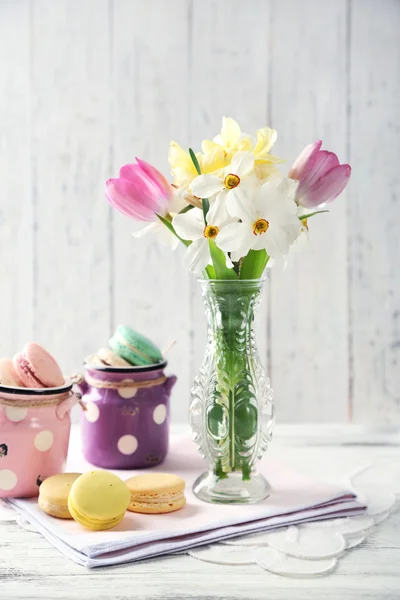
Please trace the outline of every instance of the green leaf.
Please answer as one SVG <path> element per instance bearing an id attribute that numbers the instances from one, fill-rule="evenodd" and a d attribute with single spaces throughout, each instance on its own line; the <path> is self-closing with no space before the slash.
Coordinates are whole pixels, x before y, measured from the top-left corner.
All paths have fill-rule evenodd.
<path id="1" fill-rule="evenodd" d="M 214 241 L 210 239 L 209 244 L 211 256 L 215 273 L 215 279 L 238 279 L 237 273 L 235 272 L 233 268 L 228 268 L 226 265 L 226 257 L 222 250 L 217 247 Z"/>
<path id="2" fill-rule="evenodd" d="M 314 211 L 314 212 L 299 216 L 299 219 L 302 221 L 306 219 L 310 218 L 315 215 L 318 214 L 324 213 L 328 213 L 330 211 L 328 210 L 322 210 L 318 211 Z"/>
<path id="3" fill-rule="evenodd" d="M 192 205 L 188 205 L 186 206 L 181 210 L 180 210 L 178 214 L 183 214 L 189 211 L 195 207 Z"/>
<path id="4" fill-rule="evenodd" d="M 189 152 L 190 156 L 198 174 L 200 175 L 201 173 L 200 167 L 198 161 L 198 160 L 194 152 L 191 148 L 189 148 Z"/>
<path id="5" fill-rule="evenodd" d="M 206 271 L 210 279 L 214 279 L 216 278 L 215 273 L 214 267 L 211 265 L 209 265 L 206 267 Z"/>
<path id="6" fill-rule="evenodd" d="M 202 206 L 204 217 L 204 221 L 206 225 L 207 223 L 206 216 L 209 210 L 209 200 L 205 198 L 203 199 L 202 200 Z"/>
<path id="7" fill-rule="evenodd" d="M 176 232 L 172 224 L 172 223 L 162 216 L 156 213 L 157 216 L 161 221 L 171 232 L 176 237 L 187 247 L 191 244 L 191 241 L 185 240 L 180 237 Z"/>
<path id="8" fill-rule="evenodd" d="M 194 152 L 190 147 L 189 149 L 189 154 L 198 174 L 200 175 L 201 173 L 200 164 L 199 166 L 198 160 Z M 207 198 L 203 198 L 202 201 L 202 206 L 205 224 L 207 224 L 206 216 L 208 212 L 209 208 L 209 201 Z"/>
<path id="9" fill-rule="evenodd" d="M 257 279 L 261 277 L 269 258 L 268 253 L 264 250 L 250 250 L 243 260 L 240 271 L 240 279 Z"/>

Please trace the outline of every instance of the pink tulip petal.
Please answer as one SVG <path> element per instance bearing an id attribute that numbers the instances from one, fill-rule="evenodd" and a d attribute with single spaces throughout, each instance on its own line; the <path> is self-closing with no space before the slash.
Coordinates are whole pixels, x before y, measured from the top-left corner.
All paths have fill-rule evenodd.
<path id="1" fill-rule="evenodd" d="M 312 143 L 305 147 L 294 163 L 288 175 L 289 178 L 297 180 L 302 180 L 308 173 L 313 166 L 315 162 L 318 153 L 322 145 L 322 140 L 317 140 L 316 142 Z"/>
<path id="2" fill-rule="evenodd" d="M 154 193 L 154 187 L 143 179 L 139 180 L 130 180 L 118 178 L 108 180 L 106 184 L 106 197 L 112 206 L 127 216 L 138 220 L 149 221 L 153 221 L 157 218 L 155 213 L 160 211 L 160 205 Z"/>
<path id="3" fill-rule="evenodd" d="M 315 207 L 333 200 L 344 190 L 350 178 L 351 172 L 351 167 L 347 164 L 335 166 L 329 171 L 313 185 L 305 190 L 298 198 L 298 202 L 301 206 L 310 207 Z"/>
<path id="4" fill-rule="evenodd" d="M 164 205 L 166 201 L 172 200 L 174 194 L 174 190 L 170 184 L 159 171 L 147 163 L 136 158 L 140 164 L 127 164 L 121 167 L 119 174 L 119 177 L 134 182 L 140 180 L 144 181 L 149 186 L 154 188 L 154 197 L 163 199 L 162 200 L 159 205 Z M 142 165 L 146 165 L 146 170 L 142 169 Z"/>
<path id="5" fill-rule="evenodd" d="M 119 174 L 120 179 L 121 178 L 126 179 L 132 181 L 134 181 L 138 176 L 142 176 L 142 170 L 138 164 L 134 163 L 130 164 L 123 165 L 120 169 Z"/>
<path id="6" fill-rule="evenodd" d="M 135 210 L 134 204 L 129 204 L 127 197 L 122 197 L 118 191 L 115 186 L 116 182 L 121 181 L 117 179 L 111 179 L 106 182 L 106 197 L 111 206 L 126 216 L 135 220 L 142 221 L 147 221 L 150 216 L 150 211 L 146 211 L 146 214 L 143 214 L 143 210 Z"/>
<path id="7" fill-rule="evenodd" d="M 320 151 L 316 157 L 315 163 L 312 168 L 309 172 L 307 176 L 300 182 L 298 192 L 300 196 L 303 192 L 303 190 L 306 190 L 312 186 L 316 183 L 328 172 L 333 168 L 339 165 L 338 157 L 334 153 L 326 151 Z"/>
<path id="8" fill-rule="evenodd" d="M 154 167 L 150 164 L 136 157 L 136 160 L 139 166 L 144 172 L 153 182 L 157 184 L 160 189 L 163 193 L 168 199 L 172 199 L 173 194 L 173 190 L 171 185 L 165 177 Z"/>
<path id="9" fill-rule="evenodd" d="M 119 175 L 120 179 L 128 180 L 137 185 L 138 184 L 142 185 L 148 189 L 148 193 L 153 195 L 156 202 L 161 206 L 163 203 L 163 201 L 157 199 L 162 199 L 166 194 L 160 190 L 159 186 L 152 180 L 147 176 L 138 164 L 128 164 L 121 167 Z"/>

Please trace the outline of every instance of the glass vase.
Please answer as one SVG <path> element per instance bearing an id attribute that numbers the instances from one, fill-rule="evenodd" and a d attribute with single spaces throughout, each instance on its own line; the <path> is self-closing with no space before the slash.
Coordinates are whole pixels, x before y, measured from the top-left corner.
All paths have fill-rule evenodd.
<path id="1" fill-rule="evenodd" d="M 194 438 L 201 454 L 208 461 L 208 470 L 197 479 L 192 488 L 196 496 L 205 501 L 224 503 L 254 503 L 266 498 L 270 492 L 270 486 L 266 479 L 257 471 L 255 465 L 265 451 L 271 439 L 274 420 L 273 396 L 269 381 L 262 366 L 256 344 L 255 312 L 259 306 L 265 279 L 251 280 L 200 280 L 201 289 L 208 323 L 208 339 L 204 361 L 193 385 L 190 409 L 190 421 Z"/>

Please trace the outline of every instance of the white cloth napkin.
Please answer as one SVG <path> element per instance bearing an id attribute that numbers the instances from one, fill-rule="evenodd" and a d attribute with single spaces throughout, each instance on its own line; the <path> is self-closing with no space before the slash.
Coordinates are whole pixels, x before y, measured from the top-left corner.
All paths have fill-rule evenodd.
<path id="1" fill-rule="evenodd" d="M 153 469 L 157 471 L 175 473 L 185 478 L 187 503 L 183 509 L 166 515 L 144 515 L 127 512 L 122 522 L 110 531 L 90 532 L 73 521 L 51 518 L 39 509 L 36 499 L 26 500 L 9 500 L 13 507 L 38 529 L 49 542 L 74 561 L 89 568 L 123 563 L 160 555 L 182 551 L 192 547 L 248 533 L 261 531 L 302 522 L 350 515 L 362 511 L 365 507 L 356 501 L 353 493 L 344 489 L 315 481 L 265 457 L 260 463 L 260 471 L 265 475 L 272 486 L 272 495 L 261 503 L 253 505 L 229 505 L 207 504 L 197 499 L 192 492 L 192 484 L 206 467 L 189 436 L 172 436 L 169 455 L 164 464 Z M 94 468 L 82 458 L 78 441 L 73 439 L 71 444 L 66 471 L 84 472 Z M 145 471 L 113 471 L 123 479 Z"/>

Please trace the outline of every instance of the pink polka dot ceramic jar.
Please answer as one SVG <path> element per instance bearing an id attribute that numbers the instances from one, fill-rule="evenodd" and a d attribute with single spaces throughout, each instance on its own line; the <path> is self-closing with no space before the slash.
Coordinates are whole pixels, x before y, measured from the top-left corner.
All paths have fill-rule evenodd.
<path id="1" fill-rule="evenodd" d="M 148 366 L 126 367 L 100 367 L 86 364 L 85 379 L 79 386 L 85 408 L 82 412 L 81 419 L 82 449 L 85 457 L 90 463 L 104 468 L 127 469 L 150 467 L 162 463 L 168 453 L 168 447 L 170 414 L 169 405 L 170 393 L 176 381 L 176 376 L 165 377 L 164 372 L 166 362 Z"/>
<path id="2" fill-rule="evenodd" d="M 38 496 L 39 484 L 47 477 L 62 472 L 67 456 L 71 423 L 70 410 L 77 402 L 79 397 L 72 390 L 72 381 L 59 388 L 31 389 L 0 386 L 0 498 L 14 497 L 18 498 Z"/>

